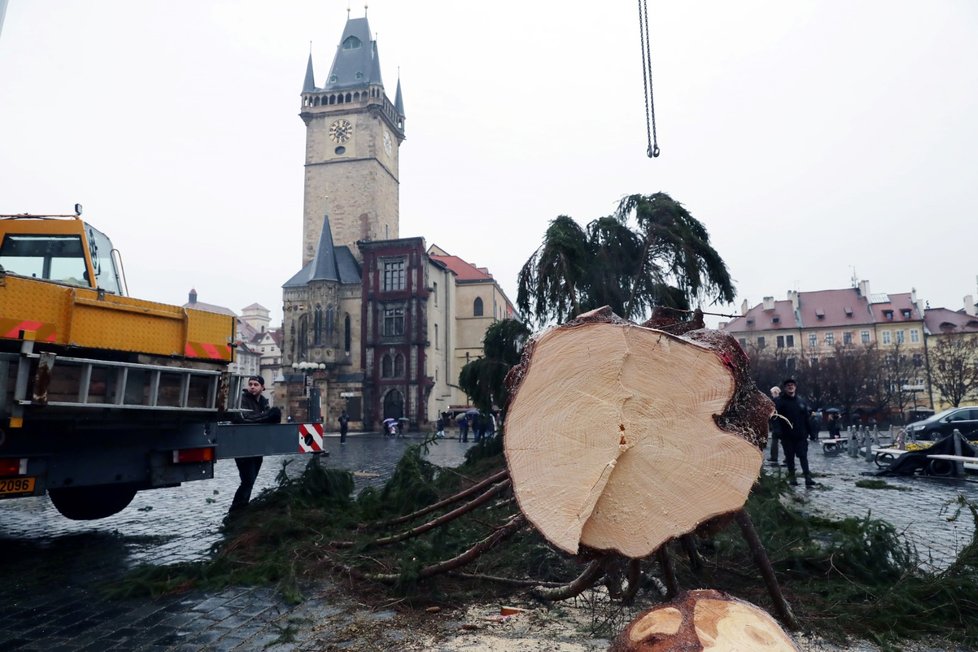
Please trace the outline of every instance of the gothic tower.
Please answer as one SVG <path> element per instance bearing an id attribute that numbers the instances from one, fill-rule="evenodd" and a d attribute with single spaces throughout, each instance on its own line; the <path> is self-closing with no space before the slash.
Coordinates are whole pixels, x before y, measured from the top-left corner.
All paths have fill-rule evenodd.
<path id="1" fill-rule="evenodd" d="M 323 216 L 329 213 L 335 246 L 346 246 L 359 258 L 356 241 L 394 239 L 399 238 L 399 194 L 398 163 L 399 147 L 404 139 L 404 113 L 399 79 L 394 103 L 386 96 L 382 80 L 376 41 L 372 39 L 367 17 L 347 19 L 325 86 L 316 88 L 310 53 L 302 95 L 301 117 L 307 127 L 306 140 L 302 261 L 304 266 L 315 257 L 323 225 Z"/>

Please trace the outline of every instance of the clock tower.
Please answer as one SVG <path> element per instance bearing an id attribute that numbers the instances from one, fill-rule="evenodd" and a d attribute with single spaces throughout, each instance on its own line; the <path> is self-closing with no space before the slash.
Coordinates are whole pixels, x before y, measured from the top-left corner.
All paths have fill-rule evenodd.
<path id="1" fill-rule="evenodd" d="M 359 258 L 358 242 L 399 238 L 399 147 L 405 138 L 403 105 L 399 79 L 394 102 L 386 95 L 381 76 L 377 44 L 372 38 L 367 18 L 348 18 L 324 87 L 316 88 L 311 53 L 302 93 L 301 117 L 306 126 L 302 261 L 304 265 L 315 258 L 327 212 L 335 246 L 346 246 Z"/>

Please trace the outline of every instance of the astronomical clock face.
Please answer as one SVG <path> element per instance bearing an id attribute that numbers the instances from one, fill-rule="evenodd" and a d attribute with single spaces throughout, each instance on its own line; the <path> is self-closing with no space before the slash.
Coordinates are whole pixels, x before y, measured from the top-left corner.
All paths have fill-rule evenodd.
<path id="1" fill-rule="evenodd" d="M 332 140 L 337 143 L 345 143 L 352 137 L 353 127 L 352 123 L 345 119 L 340 119 L 333 122 L 329 128 L 329 135 Z"/>
<path id="2" fill-rule="evenodd" d="M 393 144 L 391 135 L 389 131 L 385 130 L 383 134 L 383 143 L 384 149 L 387 155 L 391 157 L 393 149 Z"/>

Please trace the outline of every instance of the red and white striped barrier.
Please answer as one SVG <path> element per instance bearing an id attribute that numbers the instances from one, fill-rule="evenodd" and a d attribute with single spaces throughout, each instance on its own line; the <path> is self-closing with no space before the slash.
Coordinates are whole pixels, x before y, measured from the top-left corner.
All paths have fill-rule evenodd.
<path id="1" fill-rule="evenodd" d="M 323 433 L 323 424 L 319 423 L 309 423 L 307 424 L 300 424 L 298 428 L 299 452 L 304 453 L 324 452 Z"/>

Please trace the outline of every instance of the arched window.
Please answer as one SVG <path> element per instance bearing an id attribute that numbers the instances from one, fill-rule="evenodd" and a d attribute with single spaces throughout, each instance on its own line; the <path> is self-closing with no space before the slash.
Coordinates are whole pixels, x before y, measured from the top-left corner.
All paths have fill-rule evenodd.
<path id="1" fill-rule="evenodd" d="M 308 345 L 308 315 L 304 314 L 299 317 L 298 348 L 297 357 L 305 357 Z"/>
<path id="2" fill-rule="evenodd" d="M 405 361 L 403 355 L 399 354 L 395 356 L 394 363 L 394 377 L 400 378 L 404 376 L 405 372 Z"/>
<path id="3" fill-rule="evenodd" d="M 335 308 L 331 305 L 327 307 L 326 314 L 325 330 L 327 339 L 330 343 L 334 341 L 333 337 L 335 332 Z"/>
<path id="4" fill-rule="evenodd" d="M 314 316 L 313 335 L 314 345 L 322 345 L 323 323 L 323 312 L 321 306 L 317 305 L 314 312 Z"/>
<path id="5" fill-rule="evenodd" d="M 344 50 L 348 50 L 360 48 L 363 42 L 355 36 L 352 35 L 343 41 L 342 47 Z"/>
<path id="6" fill-rule="evenodd" d="M 391 378 L 394 374 L 393 370 L 392 359 L 390 355 L 386 354 L 382 357 L 381 368 L 381 378 Z"/>
<path id="7" fill-rule="evenodd" d="M 344 321 L 344 341 L 345 351 L 348 355 L 351 350 L 351 341 L 352 337 L 351 322 L 351 318 L 349 314 L 346 314 Z"/>
<path id="8" fill-rule="evenodd" d="M 474 301 L 473 306 L 473 315 L 477 317 L 483 316 L 484 310 L 484 306 L 481 297 L 477 297 Z"/>
<path id="9" fill-rule="evenodd" d="M 290 351 L 290 359 L 294 362 L 297 358 L 297 349 L 296 330 L 296 326 L 294 322 L 290 325 L 290 343 L 289 347 Z"/>

